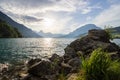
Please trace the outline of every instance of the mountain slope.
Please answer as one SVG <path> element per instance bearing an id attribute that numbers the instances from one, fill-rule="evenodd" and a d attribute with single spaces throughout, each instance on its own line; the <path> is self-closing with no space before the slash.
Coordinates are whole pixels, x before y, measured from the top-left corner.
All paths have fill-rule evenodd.
<path id="1" fill-rule="evenodd" d="M 63 37 L 70 38 L 75 38 L 84 34 L 84 35 L 88 33 L 88 30 L 93 29 L 100 29 L 100 28 L 93 24 L 89 24 L 85 25 L 77 29 Z"/>
<path id="2" fill-rule="evenodd" d="M 119 27 L 111 28 L 112 33 L 114 38 L 120 38 L 120 25 Z"/>
<path id="3" fill-rule="evenodd" d="M 114 34 L 115 33 L 120 34 L 120 25 L 119 27 L 111 28 Z"/>
<path id="4" fill-rule="evenodd" d="M 5 22 L 0 19 L 0 38 L 21 38 L 22 36 L 20 32 L 15 28 L 13 28 L 13 27 L 9 25 Z"/>
<path id="5" fill-rule="evenodd" d="M 23 36 L 24 37 L 42 37 L 30 29 L 21 24 L 20 24 L 16 22 L 6 15 L 4 13 L 0 12 L 0 19 L 6 22 L 10 25 L 18 29 L 18 30 Z"/>
<path id="6" fill-rule="evenodd" d="M 45 33 L 42 31 L 41 31 L 37 33 L 43 37 L 52 38 L 56 38 L 64 35 L 62 34 L 53 34 L 49 32 L 50 33 Z"/>

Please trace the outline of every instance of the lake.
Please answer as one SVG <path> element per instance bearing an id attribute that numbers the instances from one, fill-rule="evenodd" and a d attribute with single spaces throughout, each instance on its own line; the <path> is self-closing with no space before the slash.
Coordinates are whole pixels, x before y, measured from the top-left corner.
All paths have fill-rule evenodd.
<path id="1" fill-rule="evenodd" d="M 18 61 L 22 61 L 25 60 L 25 61 L 32 58 L 40 58 L 45 59 L 49 57 L 53 54 L 56 53 L 62 56 L 64 53 L 64 48 L 68 45 L 73 41 L 76 39 L 72 38 L 10 38 L 8 39 L 0 39 L 0 63 L 14 63 Z M 116 39 L 112 41 L 114 42 L 119 45 L 120 45 L 120 39 Z"/>

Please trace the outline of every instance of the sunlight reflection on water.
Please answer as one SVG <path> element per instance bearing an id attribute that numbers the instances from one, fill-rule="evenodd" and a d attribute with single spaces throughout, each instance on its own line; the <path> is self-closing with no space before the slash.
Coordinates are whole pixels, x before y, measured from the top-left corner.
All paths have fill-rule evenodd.
<path id="1" fill-rule="evenodd" d="M 47 58 L 51 56 L 52 54 L 56 53 L 60 55 L 63 55 L 64 53 L 64 49 L 68 44 L 74 40 L 75 39 L 70 38 L 72 39 L 68 38 L 70 39 L 60 38 L 23 38 L 19 39 L 21 38 L 16 39 L 12 38 L 14 39 L 0 39 L 0 62 L 6 62 L 4 61 L 8 62 L 7 61 L 11 62 L 23 60 L 33 58 Z"/>

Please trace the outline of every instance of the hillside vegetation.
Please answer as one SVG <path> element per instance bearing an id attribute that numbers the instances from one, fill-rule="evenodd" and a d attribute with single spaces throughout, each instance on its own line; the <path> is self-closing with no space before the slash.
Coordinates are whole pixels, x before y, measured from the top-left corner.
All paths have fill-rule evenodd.
<path id="1" fill-rule="evenodd" d="M 1 20 L 0 21 L 0 38 L 21 38 L 22 36 L 20 32 L 15 28 L 13 28 L 13 27 L 9 25 L 5 22 Z"/>

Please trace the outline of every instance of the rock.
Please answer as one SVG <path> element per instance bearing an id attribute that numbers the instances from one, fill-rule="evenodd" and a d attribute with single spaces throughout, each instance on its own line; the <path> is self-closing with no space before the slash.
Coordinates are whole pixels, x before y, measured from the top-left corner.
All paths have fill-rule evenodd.
<path id="1" fill-rule="evenodd" d="M 120 61 L 120 55 L 115 52 L 114 53 L 110 53 L 111 59 L 114 60 L 118 60 L 119 59 Z"/>
<path id="2" fill-rule="evenodd" d="M 6 76 L 4 76 L 0 79 L 3 80 L 8 80 L 10 79 Z"/>
<path id="3" fill-rule="evenodd" d="M 79 55 L 75 52 L 74 48 L 68 46 L 68 47 L 65 48 L 64 51 L 65 49 L 65 54 L 63 55 L 64 59 L 65 64 L 66 63 L 71 59 L 78 56 Z"/>
<path id="4" fill-rule="evenodd" d="M 37 76 L 29 75 L 25 77 L 21 80 L 47 80 L 49 79 L 39 77 Z"/>
<path id="5" fill-rule="evenodd" d="M 57 65 L 60 65 L 63 60 L 63 58 L 56 54 L 53 54 L 52 57 L 49 58 L 50 61 Z"/>
<path id="6" fill-rule="evenodd" d="M 57 80 L 57 79 L 56 75 L 46 75 L 43 77 L 41 77 L 37 76 L 29 75 L 25 77 L 21 80 Z"/>
<path id="7" fill-rule="evenodd" d="M 109 39 L 110 39 L 108 34 L 105 30 L 101 30 L 93 29 L 91 30 L 89 30 L 88 35 L 90 37 L 95 40 L 101 41 L 104 42 L 108 42 L 106 43 L 110 42 Z"/>
<path id="8" fill-rule="evenodd" d="M 70 75 L 67 80 L 78 80 L 78 74 L 77 73 L 74 73 L 70 74 Z"/>
<path id="9" fill-rule="evenodd" d="M 67 54 L 73 57 L 76 57 L 77 55 L 74 49 L 74 48 L 68 46 L 68 47 L 65 48 L 64 51 L 65 49 L 65 54 Z"/>
<path id="10" fill-rule="evenodd" d="M 119 51 L 119 46 L 118 46 L 114 43 L 108 43 L 107 47 L 104 49 L 109 52 L 114 52 Z"/>
<path id="11" fill-rule="evenodd" d="M 84 53 L 83 55 L 88 55 L 89 54 L 94 50 L 98 48 L 104 48 L 102 49 L 108 52 L 114 52 L 119 51 L 119 45 L 118 47 L 115 43 L 111 43 L 109 40 L 109 37 L 107 33 L 108 32 L 103 31 L 105 30 L 100 30 L 92 29 L 94 30 L 89 30 L 88 35 L 85 35 L 87 36 L 80 38 L 82 39 L 78 39 L 74 41 L 69 45 L 65 48 L 65 56 L 67 53 L 67 57 L 69 52 L 69 55 L 76 55 L 77 52 L 80 51 Z"/>
<path id="12" fill-rule="evenodd" d="M 40 62 L 39 62 L 35 64 L 31 67 L 28 69 L 28 73 L 33 75 L 41 77 L 47 75 L 57 74 L 58 70 L 59 70 L 58 67 L 59 66 L 54 65 L 52 62 L 48 61 L 42 61 Z"/>
<path id="13" fill-rule="evenodd" d="M 64 75 L 66 75 L 70 73 L 72 68 L 70 65 L 63 62 L 62 61 L 61 66 L 60 73 L 64 73 Z"/>
<path id="14" fill-rule="evenodd" d="M 68 61 L 68 63 L 71 67 L 72 65 L 72 71 L 70 72 L 78 72 L 79 68 L 80 70 L 81 63 L 81 59 L 77 57 L 75 58 L 74 58 Z"/>
<path id="15" fill-rule="evenodd" d="M 29 62 L 28 60 L 27 67 L 30 67 L 36 63 L 41 61 L 42 60 L 38 58 L 36 59 L 31 59 Z"/>

